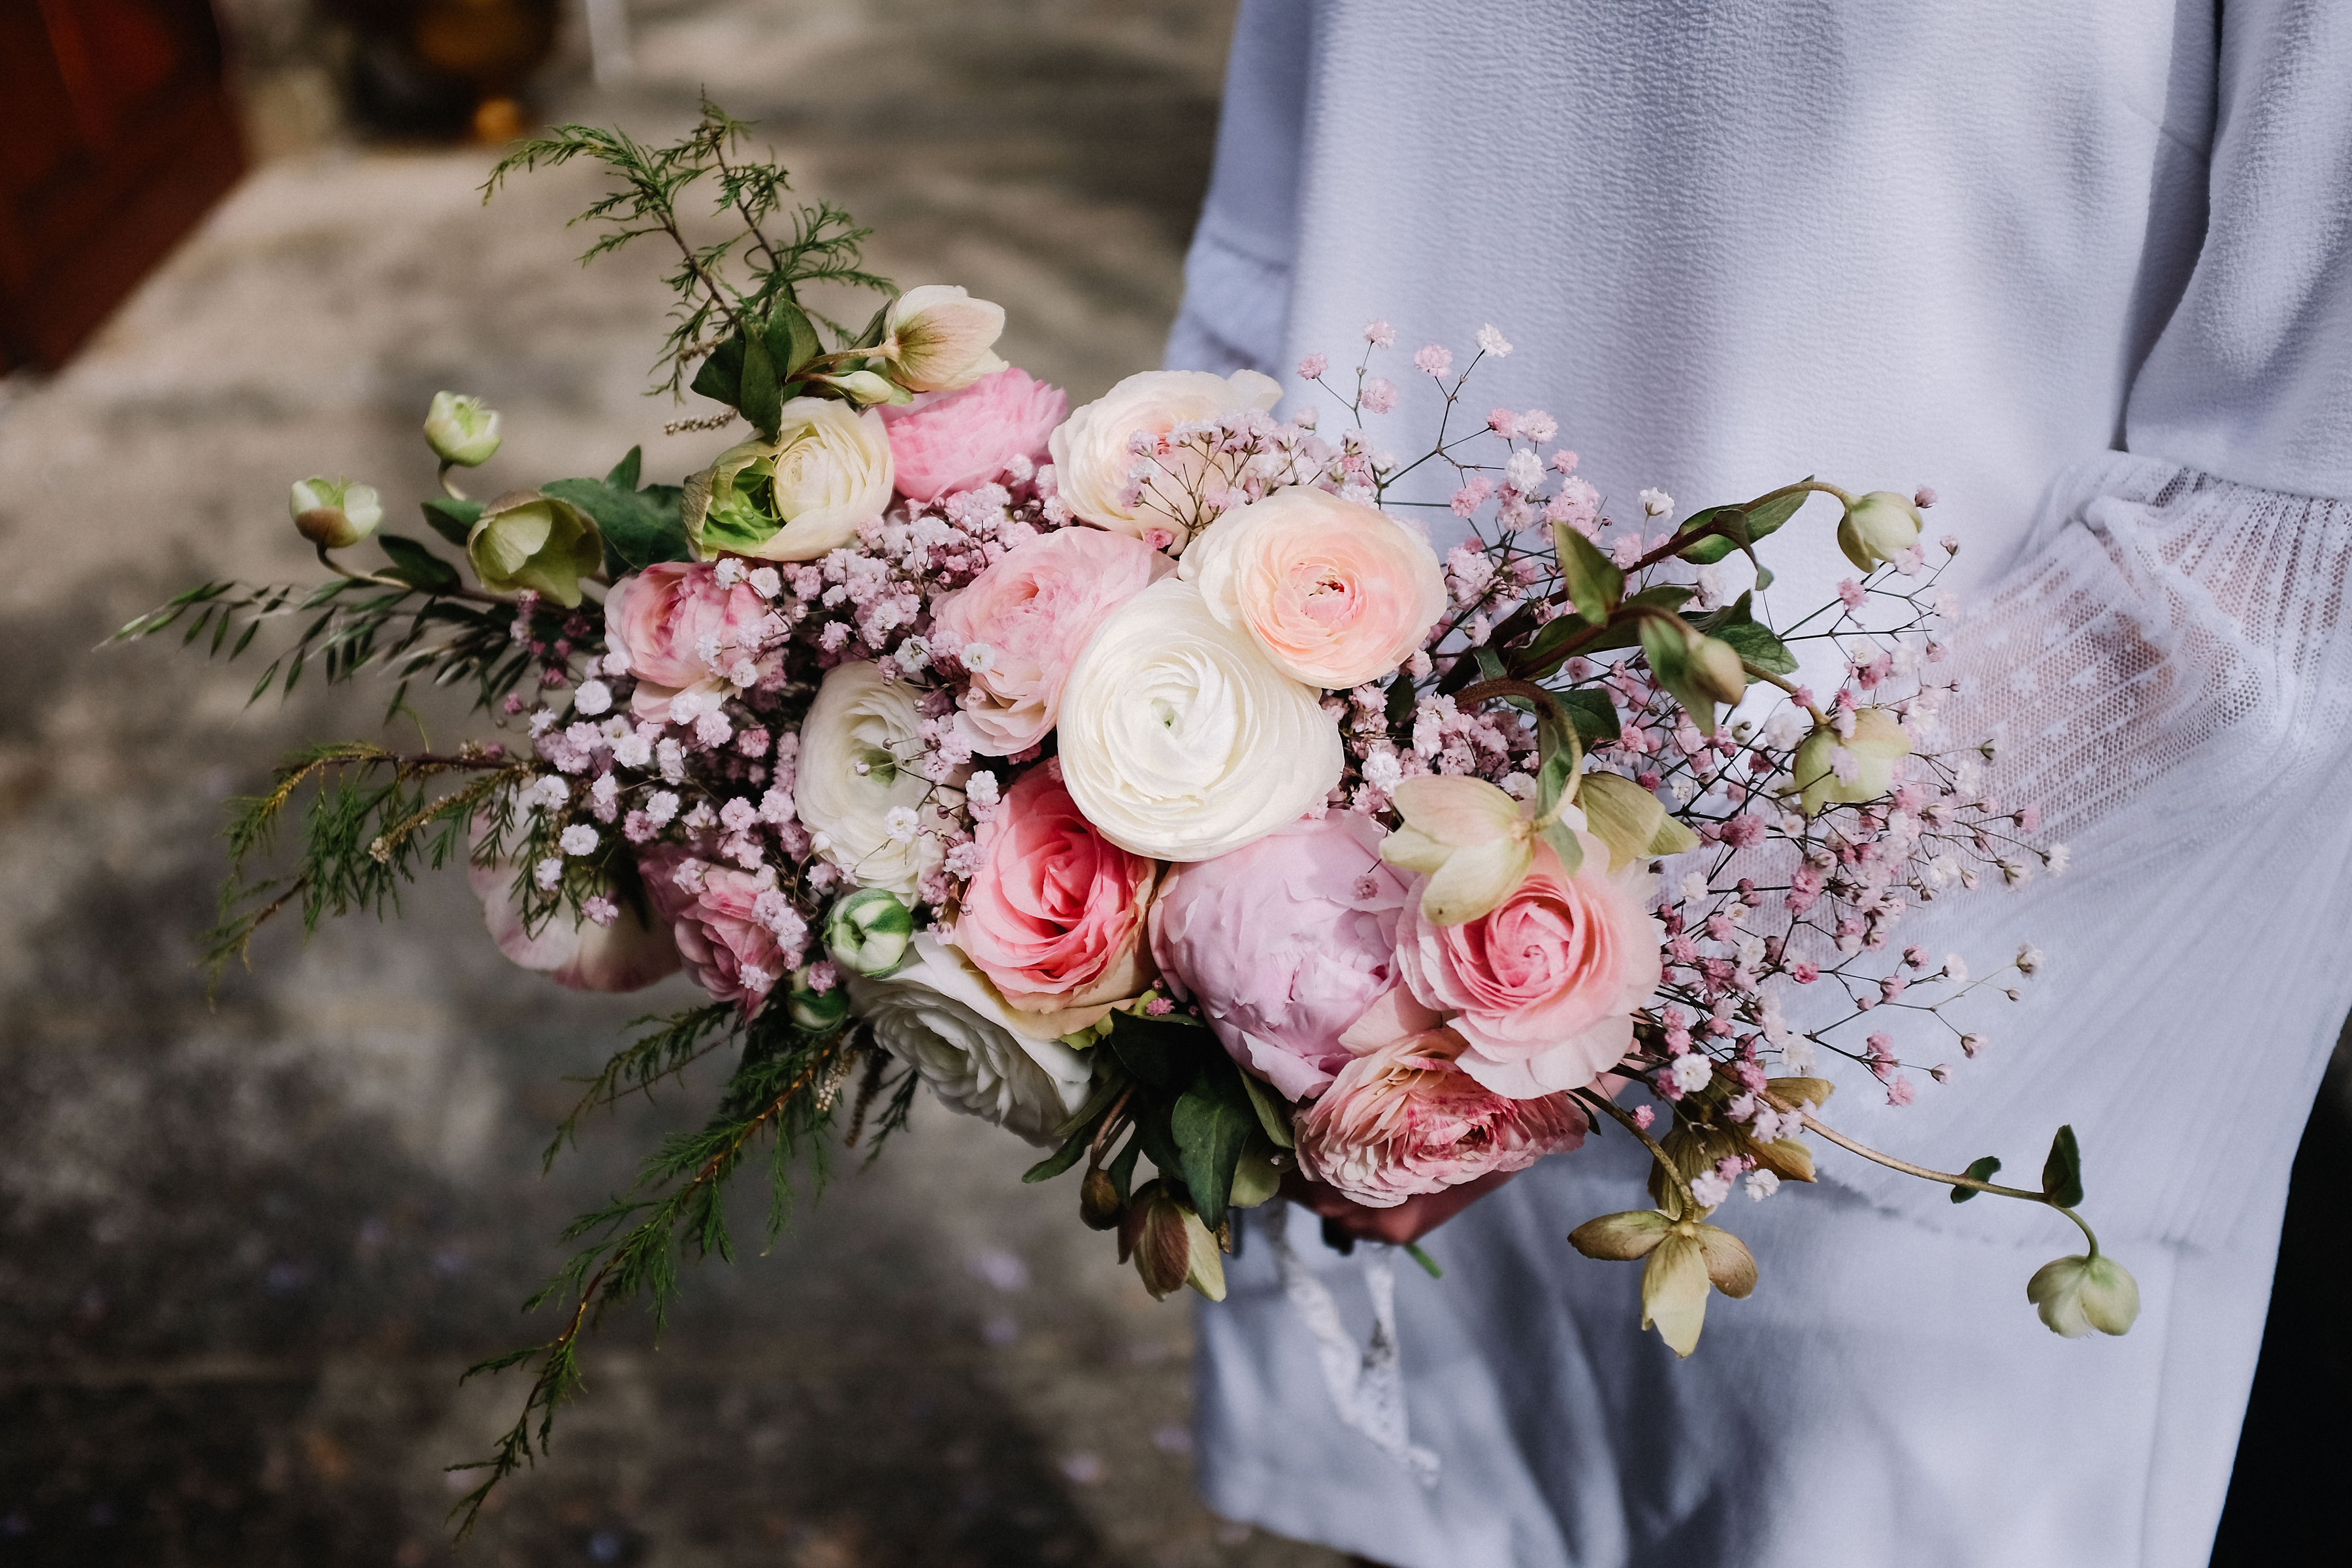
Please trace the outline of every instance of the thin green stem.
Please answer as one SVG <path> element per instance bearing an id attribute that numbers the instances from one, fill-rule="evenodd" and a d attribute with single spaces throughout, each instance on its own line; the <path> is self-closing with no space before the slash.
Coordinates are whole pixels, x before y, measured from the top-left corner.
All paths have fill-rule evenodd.
<path id="1" fill-rule="evenodd" d="M 1575 1098 L 1612 1117 L 1645 1145 L 1678 1194 L 1685 1215 L 1696 1215 L 1703 1212 L 1705 1206 L 1698 1204 L 1675 1163 L 1661 1146 L 1632 1115 L 1606 1096 L 1589 1089 L 1575 1090 Z"/>

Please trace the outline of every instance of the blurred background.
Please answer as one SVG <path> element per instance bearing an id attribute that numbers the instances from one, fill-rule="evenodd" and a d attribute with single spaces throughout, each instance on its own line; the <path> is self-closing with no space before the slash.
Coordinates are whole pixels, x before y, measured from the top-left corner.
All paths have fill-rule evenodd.
<path id="1" fill-rule="evenodd" d="M 903 284 L 953 280 L 1008 307 L 1004 354 L 1086 400 L 1159 356 L 1208 167 L 1231 0 L 0 0 L 0 1563 L 415 1566 L 448 1554 L 449 1464 L 484 1455 L 523 1394 L 516 1380 L 457 1383 L 465 1363 L 548 1332 L 517 1307 L 557 1262 L 562 1222 L 627 1184 L 637 1154 L 698 1116 L 707 1079 L 625 1104 L 542 1175 L 547 1131 L 635 1016 L 684 1002 L 684 980 L 635 998 L 580 998 L 505 965 L 458 878 L 421 886 L 398 921 L 270 931 L 209 1003 L 193 957 L 222 872 L 221 808 L 302 737 L 366 733 L 373 709 L 316 687 L 247 708 L 253 673 L 159 643 L 99 650 L 111 627 L 205 576 L 304 580 L 316 570 L 283 510 L 288 482 L 315 471 L 376 484 L 396 525 L 435 477 L 417 426 L 435 390 L 469 391 L 505 411 L 507 442 L 476 492 L 604 468 L 642 442 L 647 478 L 672 481 L 706 462 L 728 434 L 661 435 L 679 411 L 640 395 L 666 302 L 650 251 L 579 268 L 566 223 L 601 187 L 585 168 L 524 177 L 486 207 L 478 192 L 502 140 L 551 121 L 614 121 L 648 139 L 676 135 L 706 90 L 771 139 L 800 181 L 879 230 L 868 258 Z M 740 1194 L 740 1261 L 698 1268 L 666 1335 L 630 1313 L 608 1321 L 549 1460 L 502 1490 L 457 1562 L 490 1565 L 1338 1565 L 1337 1557 L 1214 1520 L 1191 1500 L 1189 1311 L 1150 1300 L 1101 1238 L 1072 1224 L 1072 1185 L 1021 1186 L 1026 1148 L 925 1102 L 912 1131 L 870 1170 L 851 1163 L 782 1240 L 759 1252 L 757 1194 Z M 2341 1406 L 2343 1255 L 2333 1244 L 2291 1249 L 2232 1521 L 2294 1518 L 2314 1399 Z M 2340 1235 L 2327 1190 L 2347 1159 L 2340 1092 L 2322 1101 L 2289 1237 Z M 2232 1526 L 2217 1561 L 2308 1562 Z M 458 704 L 425 707 L 435 736 L 466 732 Z"/>

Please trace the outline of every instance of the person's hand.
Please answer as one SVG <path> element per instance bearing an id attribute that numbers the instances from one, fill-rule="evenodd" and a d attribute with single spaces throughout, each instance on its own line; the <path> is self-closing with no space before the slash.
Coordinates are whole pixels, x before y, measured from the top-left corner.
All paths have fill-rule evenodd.
<path id="1" fill-rule="evenodd" d="M 1508 1182 L 1516 1173 L 1500 1171 L 1433 1194 L 1416 1195 L 1391 1208 L 1373 1208 L 1354 1202 L 1327 1184 L 1306 1178 L 1294 1168 L 1284 1174 L 1281 1190 L 1283 1196 L 1311 1210 L 1351 1240 L 1371 1241 L 1401 1246 L 1414 1242 L 1482 1197 Z"/>

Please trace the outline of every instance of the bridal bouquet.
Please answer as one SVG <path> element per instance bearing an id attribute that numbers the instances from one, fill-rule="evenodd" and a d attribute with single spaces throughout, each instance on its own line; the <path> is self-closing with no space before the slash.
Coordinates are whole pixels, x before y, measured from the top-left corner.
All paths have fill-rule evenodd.
<path id="1" fill-rule="evenodd" d="M 2064 867 L 2028 806 L 1986 797 L 1980 747 L 1939 733 L 1943 542 L 1922 538 L 1927 492 L 1853 494 L 1813 479 L 1685 515 L 1656 491 L 1612 514 L 1539 409 L 1472 411 L 1469 377 L 1511 345 L 1490 326 L 1461 368 L 1443 346 L 1392 363 L 1394 331 L 1372 322 L 1351 371 L 1314 354 L 1297 369 L 1318 395 L 1284 414 L 1265 375 L 1142 372 L 1082 408 L 992 353 L 1004 312 L 950 286 L 894 290 L 858 265 L 859 231 L 835 207 L 792 204 L 782 169 L 741 155 L 739 125 L 716 110 L 672 148 L 569 126 L 519 149 L 495 174 L 590 156 L 619 176 L 594 254 L 649 234 L 677 244 L 668 374 L 749 432 L 678 486 L 645 482 L 635 449 L 609 472 L 473 500 L 448 480 L 497 451 L 499 415 L 444 393 L 425 423 L 447 492 L 422 503 L 433 541 L 386 532 L 374 490 L 320 477 L 293 487 L 293 520 L 332 574 L 313 589 L 205 584 L 131 626 L 243 653 L 265 621 L 298 628 L 254 689 L 383 672 L 396 721 L 413 679 L 467 686 L 497 734 L 440 752 L 340 741 L 303 751 L 236 818 L 219 960 L 274 914 L 380 910 L 423 868 L 463 863 L 502 952 L 566 986 L 627 991 L 684 970 L 706 995 L 614 1055 L 572 1116 L 722 1051 L 732 1066 L 706 1125 L 653 1153 L 635 1191 L 575 1224 L 555 1337 L 487 1364 L 536 1369 L 526 1406 L 470 1504 L 544 1443 L 585 1326 L 611 1303 L 674 1290 L 677 1247 L 728 1251 L 720 1187 L 765 1148 L 781 1221 L 793 1155 L 829 1134 L 877 1140 L 902 1124 L 919 1088 L 1049 1150 L 1029 1180 L 1079 1171 L 1077 1206 L 1153 1290 L 1221 1296 L 1235 1214 L 1303 1181 L 1380 1207 L 1573 1150 L 1604 1121 L 1652 1151 L 1655 1208 L 1594 1218 L 1568 1239 L 1591 1257 L 1643 1260 L 1641 1312 L 1681 1354 L 1695 1348 L 1711 1290 L 1747 1295 L 1757 1264 L 1716 1213 L 1814 1175 L 1810 1134 L 1953 1186 L 2074 1209 L 2082 1192 L 2072 1133 L 2060 1131 L 2039 1190 L 1904 1165 L 1824 1123 L 1836 1058 L 1899 1105 L 1980 1045 L 1943 1014 L 1953 997 L 2033 973 L 2031 947 L 1986 975 L 1895 936 L 1908 906 Z M 2036 1275 L 2028 1293 L 2061 1333 L 2128 1327 L 2137 1288 L 2092 1242 Z M 1832 604 L 1768 618 L 1769 542 L 1820 515 L 1855 569 Z M 1406 375 L 1431 378 L 1444 411 L 1433 437 L 1400 458 L 1384 426 Z M 887 297 L 861 330 L 832 321 L 817 303 L 866 288 Z M 301 814 L 291 868 L 249 879 L 281 820 Z M 707 240 L 676 205 L 689 186 L 715 191 L 722 228 Z"/>

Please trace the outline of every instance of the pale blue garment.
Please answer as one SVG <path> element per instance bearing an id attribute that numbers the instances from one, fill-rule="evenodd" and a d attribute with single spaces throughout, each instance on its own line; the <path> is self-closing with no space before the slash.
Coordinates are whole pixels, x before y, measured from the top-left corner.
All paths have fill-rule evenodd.
<path id="1" fill-rule="evenodd" d="M 2352 5 L 2343 0 L 1248 0 L 1237 36 L 1213 187 L 1192 252 L 1171 363 L 1286 372 L 1309 351 L 1351 368 L 1369 319 L 1397 328 L 1395 447 L 1426 427 L 1430 391 L 1403 356 L 1433 340 L 1463 358 L 1489 321 L 1517 346 L 1480 371 L 1476 406 L 1546 407 L 1622 517 L 1645 485 L 1692 506 L 1753 494 L 1809 470 L 1861 487 L 1936 487 L 1931 529 L 1966 541 L 1955 583 L 1981 605 L 1973 714 L 2001 733 L 2011 798 L 2039 798 L 2077 861 L 2069 877 L 1920 910 L 1904 937 L 1996 962 L 2030 934 L 2051 957 L 2028 1002 L 1995 1012 L 1988 1052 L 1898 1112 L 1849 1081 L 1833 1121 L 1948 1170 L 1992 1152 L 2029 1179 L 2057 1121 L 2082 1131 L 2095 1221 L 2141 1281 L 2144 1315 L 2127 1338 L 2061 1342 L 2026 1307 L 2023 1280 L 2080 1239 L 2054 1215 L 1907 1183 L 1822 1149 L 1823 1183 L 1724 1212 L 1763 1261 L 1756 1297 L 1714 1303 L 1698 1355 L 1682 1363 L 1636 1328 L 1636 1269 L 1580 1260 L 1561 1239 L 1583 1217 L 1644 1203 L 1625 1139 L 1547 1163 L 1433 1235 L 1443 1282 L 1403 1269 L 1397 1292 L 1412 1438 L 1442 1457 L 1430 1490 L 1333 1416 L 1307 1333 L 1274 1289 L 1266 1247 L 1238 1260 L 1228 1303 L 1202 1310 L 1202 1489 L 1218 1510 L 1406 1568 L 1943 1564 L 1962 1568 L 2188 1568 L 2207 1560 L 2262 1329 L 2288 1166 L 2335 1028 L 2352 1002 Z M 1777 540 L 1782 606 L 1811 605 L 1848 572 L 1817 524 L 1808 547 Z M 1303 1250 L 1361 1319 L 1357 1267 L 1309 1242 Z"/>

